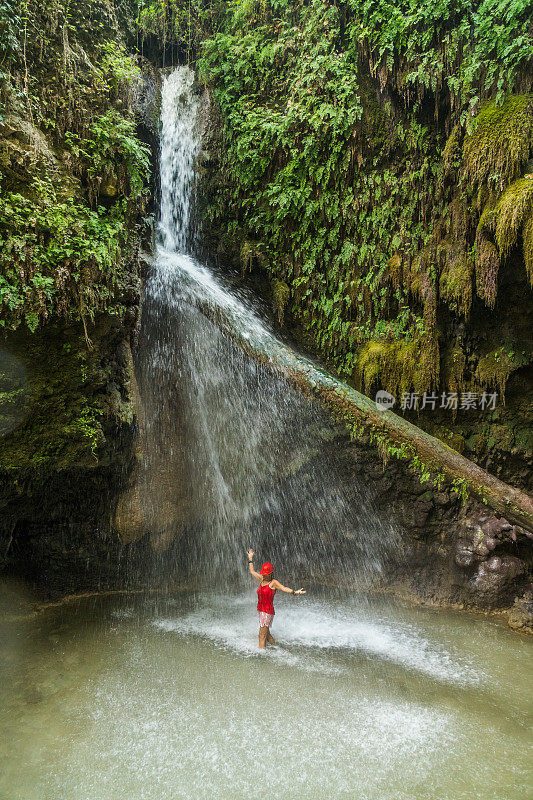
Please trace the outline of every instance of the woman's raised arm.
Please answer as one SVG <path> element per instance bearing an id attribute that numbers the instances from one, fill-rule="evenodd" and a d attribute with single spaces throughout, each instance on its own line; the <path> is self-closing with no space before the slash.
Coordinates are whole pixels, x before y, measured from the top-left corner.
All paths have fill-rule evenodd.
<path id="1" fill-rule="evenodd" d="M 257 580 L 262 581 L 262 576 L 254 570 L 253 565 L 253 561 L 254 551 L 250 549 L 247 552 L 248 557 L 249 571 L 252 576 Z"/>
<path id="2" fill-rule="evenodd" d="M 283 586 L 279 581 L 273 580 L 271 583 L 272 588 L 278 589 L 283 592 L 293 594 L 297 594 L 299 595 L 307 593 L 303 588 L 298 590 L 294 590 L 288 587 Z"/>

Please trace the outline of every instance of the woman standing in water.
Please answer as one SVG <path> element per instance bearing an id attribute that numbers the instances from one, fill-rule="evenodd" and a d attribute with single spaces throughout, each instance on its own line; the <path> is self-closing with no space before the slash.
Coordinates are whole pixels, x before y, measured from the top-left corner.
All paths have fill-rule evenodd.
<path id="1" fill-rule="evenodd" d="M 257 608 L 259 615 L 259 649 L 265 649 L 267 641 L 270 645 L 276 643 L 270 632 L 270 627 L 272 624 L 275 612 L 274 610 L 273 601 L 276 590 L 295 595 L 300 595 L 306 593 L 304 589 L 295 590 L 284 586 L 277 580 L 273 578 L 274 568 L 270 562 L 265 562 L 262 566 L 259 573 L 254 570 L 253 563 L 254 551 L 250 549 L 248 552 L 249 573 L 256 579 L 261 582 L 257 590 L 258 600 Z"/>

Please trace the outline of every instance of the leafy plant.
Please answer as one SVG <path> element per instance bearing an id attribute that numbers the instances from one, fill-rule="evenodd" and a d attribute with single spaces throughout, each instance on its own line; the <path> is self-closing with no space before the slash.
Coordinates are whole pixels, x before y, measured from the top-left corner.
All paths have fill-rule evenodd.
<path id="1" fill-rule="evenodd" d="M 91 202 L 96 202 L 102 188 L 107 189 L 107 193 L 113 196 L 120 194 L 126 195 L 134 202 L 140 197 L 150 172 L 150 157 L 149 148 L 138 140 L 134 122 L 109 109 L 104 115 L 94 120 L 84 140 L 74 134 L 66 134 L 66 140 L 78 163 L 78 168 L 81 173 L 86 175 L 89 185 Z"/>
<path id="2" fill-rule="evenodd" d="M 118 203 L 109 210 L 102 207 L 92 210 L 70 198 L 66 201 L 59 199 L 53 186 L 49 181 L 34 180 L 32 200 L 16 193 L 7 193 L 0 208 L 0 326 L 14 328 L 24 321 L 31 331 L 53 314 L 69 317 L 91 318 L 97 310 L 104 308 L 113 313 L 120 313 L 122 308 L 115 298 L 115 291 L 127 277 L 123 251 L 128 245 L 124 202 Z"/>
<path id="3" fill-rule="evenodd" d="M 443 302 L 454 315 L 467 318 L 472 304 L 476 213 L 463 154 L 464 134 L 474 136 L 480 100 L 492 99 L 496 108 L 517 106 L 506 99 L 511 91 L 527 91 L 533 44 L 524 32 L 532 13 L 526 0 L 487 0 L 475 5 L 468 0 L 452 3 L 447 0 L 348 0 L 342 3 L 316 0 L 293 4 L 287 0 L 230 2 L 217 30 L 204 43 L 199 73 L 212 88 L 224 125 L 218 153 L 223 173 L 203 210 L 207 221 L 238 249 L 248 251 L 247 268 L 256 264 L 289 289 L 290 309 L 318 350 L 341 375 L 360 382 L 366 346 L 376 342 L 388 358 L 379 358 L 374 379 L 382 382 L 392 375 L 396 385 L 429 388 L 441 382 L 437 307 Z M 478 295 L 491 306 L 496 292 L 489 279 L 477 281 Z M 405 355 L 404 341 L 418 353 L 413 365 Z M 512 169 L 520 168 L 530 145 L 525 144 Z M 524 236 L 524 251 L 530 261 L 529 233 Z M 493 252 L 486 258 L 493 275 Z"/>

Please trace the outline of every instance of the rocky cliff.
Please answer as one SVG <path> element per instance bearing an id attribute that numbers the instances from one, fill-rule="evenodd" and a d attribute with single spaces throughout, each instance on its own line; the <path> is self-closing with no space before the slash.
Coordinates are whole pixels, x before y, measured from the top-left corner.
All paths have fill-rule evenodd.
<path id="1" fill-rule="evenodd" d="M 207 253 L 269 299 L 274 325 L 336 374 L 372 397 L 380 389 L 392 395 L 398 412 L 508 483 L 531 491 L 531 299 L 533 208 L 531 146 L 533 130 L 531 12 L 529 4 L 422 3 L 272 1 L 142 4 L 78 0 L 67 7 L 8 2 L 1 15 L 0 136 L 0 294 L 1 310 L 0 395 L 1 559 L 37 580 L 41 575 L 57 589 L 126 580 L 124 552 L 143 556 L 146 543 L 121 545 L 117 532 L 135 528 L 135 519 L 124 519 L 121 497 L 135 495 L 139 419 L 133 359 L 142 296 L 142 245 L 148 247 L 157 181 L 154 177 L 156 88 L 151 66 L 192 61 L 211 95 L 211 121 L 199 167 L 199 208 Z M 354 442 L 340 434 L 346 474 L 371 480 L 377 503 L 391 510 L 404 530 L 404 554 L 389 570 L 396 589 L 434 601 L 513 610 L 517 627 L 531 614 L 531 543 L 527 533 L 444 488 L 436 487 L 361 434 Z"/>
<path id="2" fill-rule="evenodd" d="M 132 353 L 141 305 L 140 243 L 150 235 L 150 168 L 152 163 L 150 124 L 143 112 L 149 87 L 141 77 L 138 58 L 130 55 L 134 13 L 105 0 L 88 3 L 80 0 L 65 7 L 31 3 L 3 10 L 0 140 L 1 207 L 0 212 L 0 267 L 1 335 L 0 393 L 1 559 L 24 568 L 33 579 L 44 571 L 65 589 L 88 576 L 93 560 L 97 572 L 115 569 L 108 553 L 118 551 L 118 538 L 110 533 L 114 504 L 135 460 L 136 390 Z"/>

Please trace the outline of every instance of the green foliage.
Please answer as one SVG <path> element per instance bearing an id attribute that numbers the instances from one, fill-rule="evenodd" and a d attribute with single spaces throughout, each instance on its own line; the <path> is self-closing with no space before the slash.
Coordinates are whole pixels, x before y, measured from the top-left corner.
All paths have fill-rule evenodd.
<path id="1" fill-rule="evenodd" d="M 135 83 L 136 79 L 140 76 L 140 69 L 134 56 L 128 54 L 124 46 L 114 41 L 109 41 L 104 43 L 103 48 L 103 55 L 101 61 L 100 67 L 102 74 L 103 80 L 107 82 L 107 88 L 112 88 L 118 96 L 123 92 L 127 92 L 130 86 Z"/>
<path id="2" fill-rule="evenodd" d="M 65 201 L 59 199 L 53 186 L 49 181 L 34 180 L 31 199 L 15 193 L 6 194 L 0 207 L 0 323 L 3 327 L 16 328 L 23 319 L 32 331 L 52 314 L 65 316 L 92 317 L 97 310 L 105 308 L 112 313 L 120 313 L 121 309 L 114 296 L 114 291 L 126 277 L 122 250 L 127 244 L 128 237 L 123 204 L 117 204 L 110 210 L 99 207 L 94 211 L 70 198 Z"/>
<path id="3" fill-rule="evenodd" d="M 117 18 L 107 0 L 93 0 L 88 4 L 38 4 L 33 0 L 27 0 L 18 8 L 23 22 L 16 34 L 18 44 L 4 50 L 2 93 L 10 126 L 5 138 L 0 139 L 0 178 L 4 197 L 0 209 L 0 326 L 13 329 L 23 321 L 32 330 L 52 316 L 83 319 L 87 341 L 86 319 L 92 319 L 97 311 L 122 312 L 121 288 L 136 272 L 136 217 L 143 205 L 143 190 L 149 174 L 149 149 L 138 140 L 131 104 L 132 88 L 140 73 L 135 57 L 128 54 L 118 29 Z M 19 136 L 11 141 L 9 130 L 20 128 Z M 6 32 L 3 10 L 0 5 L 0 20 Z"/>
<path id="4" fill-rule="evenodd" d="M 388 338 L 418 337 L 421 324 L 420 313 L 408 307 L 406 286 L 387 284 L 387 268 L 392 252 L 424 244 L 427 218 L 416 191 L 438 174 L 438 164 L 429 157 L 432 132 L 414 120 L 392 129 L 385 112 L 377 105 L 368 79 L 358 71 L 359 54 L 353 40 L 343 38 L 341 14 L 335 6 L 316 1 L 300 7 L 271 4 L 272 12 L 283 15 L 256 28 L 256 17 L 246 17 L 244 6 L 235 4 L 231 31 L 206 42 L 202 67 L 205 78 L 212 82 L 226 122 L 225 165 L 233 180 L 227 195 L 221 194 L 207 212 L 213 221 L 224 220 L 229 206 L 228 233 L 259 241 L 274 277 L 289 284 L 294 306 L 315 343 L 342 374 L 352 375 L 359 343 L 380 336 Z"/>
<path id="5" fill-rule="evenodd" d="M 315 0 L 295 4 L 282 0 L 231 2 L 218 30 L 204 42 L 200 74 L 212 87 L 225 124 L 219 151 L 223 174 L 204 211 L 209 223 L 246 255 L 246 267 L 258 265 L 290 289 L 290 308 L 319 352 L 340 375 L 364 384 L 424 390 L 439 384 L 438 304 L 445 304 L 453 314 L 467 318 L 472 304 L 474 263 L 479 294 L 493 306 L 497 288 L 492 235 L 478 245 L 487 258 L 473 258 L 477 210 L 472 202 L 471 170 L 494 189 L 503 175 L 509 182 L 527 157 L 530 77 L 533 44 L 525 32 L 532 10 L 526 0 L 451 3 L 447 0 L 349 0 L 339 3 Z M 494 119 L 506 119 L 513 141 L 487 158 L 486 116 L 488 106 Z M 482 99 L 492 99 L 481 108 L 477 129 L 474 118 Z"/>
<path id="6" fill-rule="evenodd" d="M 135 124 L 131 119 L 125 118 L 112 109 L 93 121 L 86 138 L 82 140 L 74 134 L 66 134 L 66 141 L 88 181 L 91 201 L 95 203 L 102 188 L 109 197 L 121 194 L 128 196 L 131 201 L 136 201 L 140 196 L 148 178 L 150 169 L 150 155 L 149 148 L 140 142 L 136 135 Z"/>
<path id="7" fill-rule="evenodd" d="M 90 405 L 85 405 L 82 409 L 75 422 L 81 437 L 87 441 L 89 445 L 91 453 L 96 462 L 98 461 L 97 452 L 97 447 L 104 439 L 99 420 L 103 413 L 100 408 Z"/>
<path id="8" fill-rule="evenodd" d="M 482 0 L 478 3 L 464 0 L 347 0 L 354 17 L 352 33 L 369 52 L 371 67 L 383 82 L 386 78 L 403 94 L 410 91 L 419 103 L 428 95 L 449 93 L 452 99 L 452 105 L 460 111 L 460 120 L 463 124 L 481 97 L 494 96 L 497 103 L 501 103 L 506 92 L 514 88 L 533 59 L 533 42 L 528 30 L 532 14 L 530 0 Z"/>
<path id="9" fill-rule="evenodd" d="M 152 39 L 163 51 L 163 63 L 165 63 L 165 51 L 167 45 L 175 46 L 188 63 L 197 55 L 201 40 L 204 35 L 215 31 L 220 23 L 228 3 L 222 0 L 137 0 L 137 25 L 143 41 Z"/>
<path id="10" fill-rule="evenodd" d="M 5 77 L 4 70 L 8 61 L 14 58 L 20 49 L 19 34 L 22 25 L 22 21 L 19 15 L 19 4 L 14 0 L 0 0 L 0 79 Z"/>
<path id="11" fill-rule="evenodd" d="M 145 34 L 156 34 L 165 42 L 169 39 L 175 41 L 182 41 L 193 37 L 193 23 L 197 20 L 192 16 L 193 4 L 180 2 L 176 0 L 155 0 L 155 2 L 144 2 L 140 1 L 138 7 L 138 15 L 137 20 L 140 30 Z M 193 8 L 196 12 L 196 3 Z"/>

